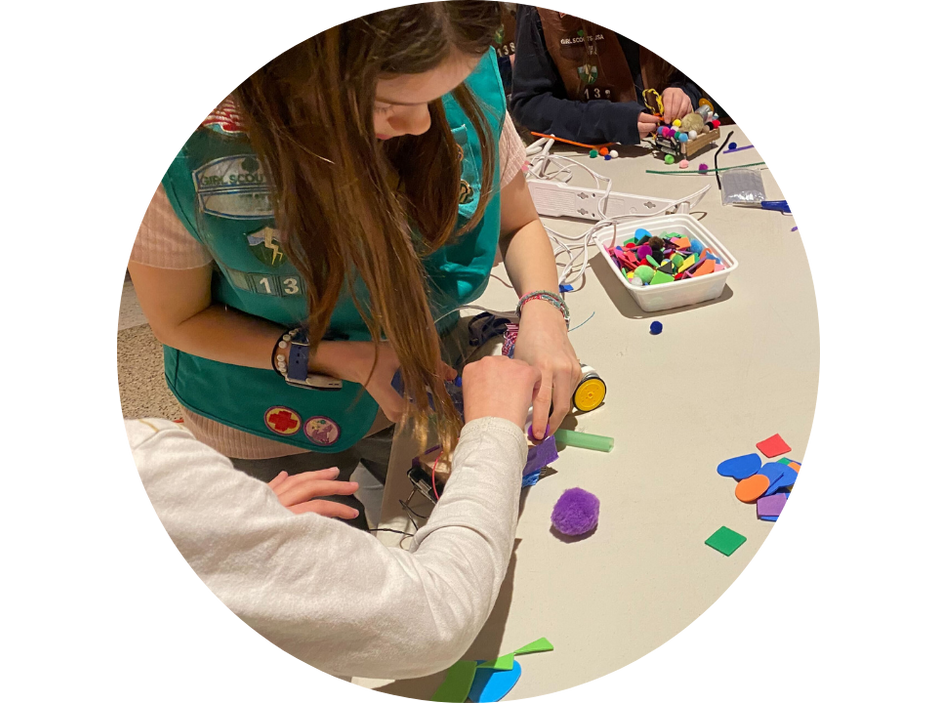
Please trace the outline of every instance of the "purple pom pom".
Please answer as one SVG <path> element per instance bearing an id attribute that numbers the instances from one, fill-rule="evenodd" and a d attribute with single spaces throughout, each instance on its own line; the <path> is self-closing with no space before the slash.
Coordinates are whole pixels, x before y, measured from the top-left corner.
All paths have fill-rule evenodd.
<path id="1" fill-rule="evenodd" d="M 572 488 L 565 491 L 554 506 L 551 518 L 552 525 L 561 533 L 572 536 L 582 535 L 592 530 L 597 526 L 599 510 L 599 499 L 591 493 L 580 488 Z"/>

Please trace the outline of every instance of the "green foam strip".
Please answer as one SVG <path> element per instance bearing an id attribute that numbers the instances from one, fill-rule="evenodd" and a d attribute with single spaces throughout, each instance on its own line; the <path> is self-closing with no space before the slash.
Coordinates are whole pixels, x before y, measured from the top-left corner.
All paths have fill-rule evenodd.
<path id="1" fill-rule="evenodd" d="M 431 701 L 442 703 L 464 703 L 468 696 L 476 673 L 477 663 L 473 660 L 460 660 L 450 667 L 445 679 L 433 695 Z"/>

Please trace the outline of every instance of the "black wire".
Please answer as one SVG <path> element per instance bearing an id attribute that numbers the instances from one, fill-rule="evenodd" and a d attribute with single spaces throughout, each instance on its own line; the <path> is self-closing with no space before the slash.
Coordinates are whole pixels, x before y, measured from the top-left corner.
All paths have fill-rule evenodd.
<path id="1" fill-rule="evenodd" d="M 382 531 L 391 532 L 407 536 L 411 537 L 415 536 L 411 533 L 389 528 L 372 528 L 367 531 L 371 532 Z"/>
<path id="2" fill-rule="evenodd" d="M 719 148 L 714 156 L 714 168 L 717 169 L 715 173 L 719 190 L 721 191 L 721 181 L 718 169 L 718 156 L 723 150 L 733 135 L 735 131 L 730 131 L 728 135 L 722 144 Z"/>
<path id="3" fill-rule="evenodd" d="M 428 519 L 428 517 L 418 513 L 414 510 L 401 499 L 398 500 L 401 506 L 409 512 L 418 518 L 426 520 Z"/>

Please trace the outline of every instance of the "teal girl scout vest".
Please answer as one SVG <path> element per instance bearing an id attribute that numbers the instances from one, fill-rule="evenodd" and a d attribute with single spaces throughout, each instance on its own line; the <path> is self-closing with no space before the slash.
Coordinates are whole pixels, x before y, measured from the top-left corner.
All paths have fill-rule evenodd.
<path id="1" fill-rule="evenodd" d="M 232 102 L 228 99 L 208 117 L 175 158 L 162 182 L 174 210 L 191 235 L 210 251 L 217 265 L 212 280 L 213 301 L 291 328 L 304 323 L 308 317 L 304 281 L 284 254 L 278 240 L 268 184 L 258 159 L 251 149 Z M 377 415 L 378 405 L 360 385 L 345 381 L 340 391 L 289 387 L 277 371 L 236 366 L 201 358 L 167 346 L 164 350 L 165 375 L 170 389 L 182 405 L 192 412 L 240 430 L 318 452 L 335 453 L 349 448 L 365 436 Z M 437 318 L 482 295 L 492 268 L 500 231 L 500 199 L 496 186 L 484 215 L 475 228 L 424 260 L 431 306 Z M 463 153 L 458 228 L 473 215 L 478 205 L 482 170 L 479 137 L 451 94 L 443 97 L 448 124 Z M 497 144 L 506 110 L 504 93 L 493 51 L 489 51 L 466 82 L 483 106 L 495 140 L 495 185 L 499 182 Z M 330 321 L 329 339 L 370 340 L 370 336 L 347 291 L 339 300 Z M 352 282 L 362 303 L 368 302 L 367 287 L 358 279 Z"/>

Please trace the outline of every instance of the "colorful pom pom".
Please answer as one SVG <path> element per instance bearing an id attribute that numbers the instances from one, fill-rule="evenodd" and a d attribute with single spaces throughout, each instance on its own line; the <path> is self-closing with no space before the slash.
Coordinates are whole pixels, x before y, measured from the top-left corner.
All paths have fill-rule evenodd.
<path id="1" fill-rule="evenodd" d="M 728 149 L 730 150 L 734 150 L 737 148 L 737 144 L 736 142 L 732 142 L 728 145 Z"/>
<path id="2" fill-rule="evenodd" d="M 683 143 L 687 142 L 689 139 L 688 135 L 684 133 L 680 133 L 682 134 L 679 134 L 679 141 Z"/>
<path id="3" fill-rule="evenodd" d="M 705 172 L 709 170 L 708 164 L 702 163 L 699 166 L 699 171 L 701 172 Z"/>
<path id="4" fill-rule="evenodd" d="M 590 150 L 589 155 L 590 158 L 594 158 L 598 157 L 598 151 L 594 149 Z"/>
<path id="5" fill-rule="evenodd" d="M 675 160 L 673 156 L 669 154 L 667 154 L 664 159 L 665 164 L 669 165 L 673 164 Z"/>
<path id="6" fill-rule="evenodd" d="M 657 321 L 653 321 L 650 326 L 650 333 L 653 335 L 657 335 L 661 333 L 663 328 L 662 322 Z"/>
<path id="7" fill-rule="evenodd" d="M 609 152 L 609 154 L 613 159 L 619 157 L 619 153 L 615 150 L 613 150 Z"/>
<path id="8" fill-rule="evenodd" d="M 551 521 L 554 527 L 563 534 L 571 536 L 576 536 L 584 534 L 596 528 L 598 520 L 600 503 L 598 498 L 593 494 L 580 488 L 571 488 L 564 492 L 555 505 L 551 517 Z"/>
<path id="9" fill-rule="evenodd" d="M 599 149 L 599 154 L 603 156 L 607 155 L 610 151 L 605 147 L 603 147 Z"/>
<path id="10" fill-rule="evenodd" d="M 683 159 L 679 164 L 679 168 L 684 169 L 688 168 L 689 164 L 689 162 L 687 159 Z"/>
<path id="11" fill-rule="evenodd" d="M 676 127 L 680 127 L 682 123 L 681 124 L 681 120 L 677 119 L 674 119 L 672 123 L 673 126 Z"/>

